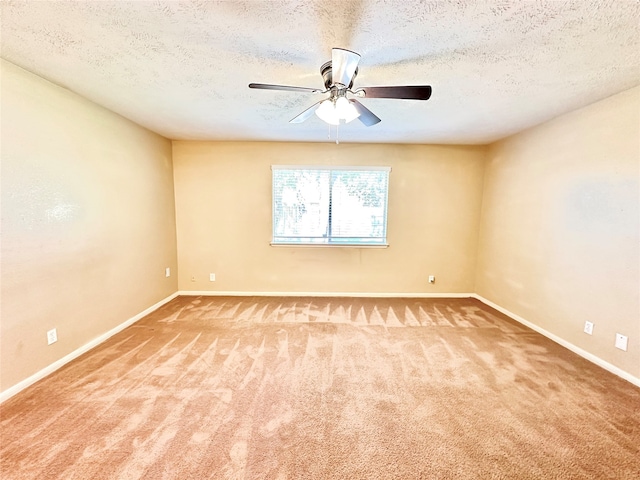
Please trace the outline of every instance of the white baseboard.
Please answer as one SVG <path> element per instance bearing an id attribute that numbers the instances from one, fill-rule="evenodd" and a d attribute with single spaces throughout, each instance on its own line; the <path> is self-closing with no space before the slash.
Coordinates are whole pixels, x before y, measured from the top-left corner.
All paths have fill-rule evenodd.
<path id="1" fill-rule="evenodd" d="M 178 291 L 160 301 L 117 326 L 70 353 L 41 370 L 15 385 L 0 393 L 0 404 L 31 385 L 52 373 L 71 361 L 88 351 L 97 346 L 150 313 L 156 310 L 178 296 Z"/>
<path id="2" fill-rule="evenodd" d="M 471 296 L 522 324 L 528 327 L 591 362 L 639 387 L 640 387 L 640 378 L 636 377 L 595 355 L 590 353 L 552 333 L 529 321 L 518 315 L 513 313 L 506 309 L 477 294 L 472 294 Z"/>
<path id="3" fill-rule="evenodd" d="M 393 293 L 383 292 L 264 292 L 242 291 L 188 291 L 179 291 L 178 294 L 182 296 L 269 296 L 292 297 L 356 297 L 361 298 L 365 297 L 378 298 L 467 298 L 474 297 L 475 294 L 469 293 L 405 293 L 397 292 Z"/>

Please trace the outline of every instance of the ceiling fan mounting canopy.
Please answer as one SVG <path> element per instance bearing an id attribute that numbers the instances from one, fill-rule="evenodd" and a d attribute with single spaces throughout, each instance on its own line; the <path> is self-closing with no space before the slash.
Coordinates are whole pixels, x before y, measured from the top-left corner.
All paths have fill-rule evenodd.
<path id="1" fill-rule="evenodd" d="M 428 100 L 431 95 L 432 87 L 427 85 L 411 86 L 386 86 L 362 87 L 352 90 L 354 81 L 358 73 L 358 65 L 361 57 L 358 53 L 339 48 L 332 48 L 332 59 L 321 66 L 320 70 L 324 83 L 325 90 L 306 87 L 291 86 L 270 84 L 250 83 L 249 88 L 259 89 L 291 91 L 310 93 L 329 93 L 329 97 L 316 103 L 292 119 L 289 123 L 300 123 L 306 120 L 315 113 L 324 121 L 330 124 L 338 125 L 342 119 L 347 123 L 357 118 L 366 126 L 372 126 L 382 121 L 361 103 L 353 98 L 347 98 L 347 94 L 362 98 L 375 98 Z"/>

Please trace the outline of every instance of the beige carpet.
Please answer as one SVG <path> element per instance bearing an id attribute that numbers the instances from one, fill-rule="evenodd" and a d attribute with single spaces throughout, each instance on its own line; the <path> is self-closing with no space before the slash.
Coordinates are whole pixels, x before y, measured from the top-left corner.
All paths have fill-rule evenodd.
<path id="1" fill-rule="evenodd" d="M 472 299 L 420 300 L 408 299 L 179 297 L 115 337 L 4 403 L 1 407 L 0 478 L 5 479 L 378 479 L 517 479 L 640 478 L 640 390 Z"/>

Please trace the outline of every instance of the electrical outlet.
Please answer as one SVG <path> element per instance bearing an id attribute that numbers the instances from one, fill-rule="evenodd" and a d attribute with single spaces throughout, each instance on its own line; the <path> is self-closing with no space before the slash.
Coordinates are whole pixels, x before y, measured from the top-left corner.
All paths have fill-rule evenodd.
<path id="1" fill-rule="evenodd" d="M 168 266 L 165 270 L 165 275 L 166 277 L 170 277 L 171 273 L 170 269 Z"/>
<path id="2" fill-rule="evenodd" d="M 54 328 L 54 329 L 48 331 L 47 334 L 47 339 L 48 345 L 50 345 L 56 342 L 57 342 L 57 329 Z"/>
<path id="3" fill-rule="evenodd" d="M 210 273 L 210 281 L 213 282 L 216 280 L 216 276 L 215 273 Z"/>
<path id="4" fill-rule="evenodd" d="M 586 321 L 584 327 L 584 333 L 591 335 L 593 334 L 593 331 L 594 325 L 592 322 Z"/>
<path id="5" fill-rule="evenodd" d="M 628 337 L 624 335 L 617 333 L 616 332 L 615 347 L 624 351 L 627 351 Z"/>
<path id="6" fill-rule="evenodd" d="M 435 276 L 433 275 L 429 275 L 428 280 L 429 283 L 435 283 Z"/>

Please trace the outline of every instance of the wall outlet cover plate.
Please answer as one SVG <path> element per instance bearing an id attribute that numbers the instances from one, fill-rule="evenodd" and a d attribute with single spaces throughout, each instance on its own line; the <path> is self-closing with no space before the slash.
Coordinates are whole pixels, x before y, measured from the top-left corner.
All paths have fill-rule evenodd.
<path id="1" fill-rule="evenodd" d="M 621 334 L 617 333 L 615 343 L 615 347 L 624 351 L 628 351 L 627 350 L 628 337 L 625 336 Z"/>
<path id="2" fill-rule="evenodd" d="M 584 329 L 584 333 L 591 335 L 593 334 L 593 329 L 594 325 L 592 322 L 586 321 L 585 324 Z"/>

